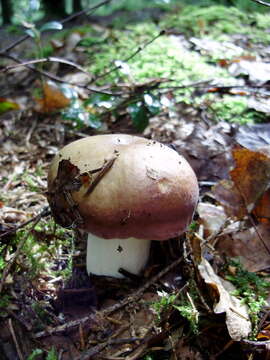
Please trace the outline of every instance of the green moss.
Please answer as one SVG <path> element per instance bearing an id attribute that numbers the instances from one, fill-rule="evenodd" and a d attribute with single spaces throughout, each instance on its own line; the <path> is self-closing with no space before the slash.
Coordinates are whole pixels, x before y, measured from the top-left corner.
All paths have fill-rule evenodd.
<path id="1" fill-rule="evenodd" d="M 161 36 L 141 52 L 133 57 L 128 63 L 130 70 L 128 75 L 121 73 L 121 70 L 114 72 L 105 78 L 102 82 L 114 81 L 115 82 L 121 80 L 127 81 L 131 78 L 136 82 L 143 82 L 150 78 L 155 78 L 159 77 L 173 79 L 175 80 L 175 85 L 182 85 L 194 81 L 212 78 L 214 76 L 219 77 L 228 77 L 227 71 L 206 63 L 206 59 L 194 51 L 189 51 L 184 48 L 177 37 Z M 114 60 L 123 60 L 135 52 L 139 46 L 153 38 L 159 31 L 154 24 L 139 24 L 133 26 L 122 32 L 116 30 L 113 33 L 112 39 L 98 48 L 96 53 L 92 48 L 89 54 L 89 63 L 91 64 L 88 70 L 96 75 L 101 74 L 112 68 Z"/>
<path id="2" fill-rule="evenodd" d="M 269 291 L 270 286 L 270 282 L 266 279 L 252 272 L 245 270 L 241 264 L 237 259 L 233 259 L 229 262 L 228 266 L 232 267 L 236 270 L 234 275 L 228 274 L 225 278 L 234 284 L 236 288 L 234 295 L 242 298 L 249 308 L 249 312 L 253 327 L 252 337 L 255 339 L 258 330 L 259 314 L 263 307 L 267 305 L 266 301 Z"/>
<path id="3" fill-rule="evenodd" d="M 268 43 L 270 40 L 270 34 L 264 31 L 269 28 L 270 20 L 270 14 L 248 13 L 235 7 L 231 7 L 220 5 L 216 5 L 205 7 L 194 6 L 190 5 L 183 8 L 181 12 L 172 15 L 170 14 L 166 17 L 162 23 L 162 26 L 166 28 L 174 28 L 190 36 L 203 36 L 207 35 L 213 39 L 224 39 L 224 35 L 239 34 L 247 35 L 251 41 Z"/>
<path id="4" fill-rule="evenodd" d="M 222 85 L 230 85 L 235 84 L 235 78 L 224 68 L 217 66 L 217 59 L 229 59 L 246 53 L 243 48 L 243 52 L 240 47 L 230 47 L 231 42 L 230 34 L 247 34 L 248 39 L 267 41 L 268 34 L 266 30 L 270 21 L 270 15 L 253 13 L 248 14 L 235 8 L 217 5 L 209 7 L 187 6 L 177 13 L 168 15 L 164 21 L 158 26 L 152 22 L 130 25 L 124 30 L 112 30 L 109 36 L 101 43 L 85 48 L 89 55 L 89 71 L 97 76 L 96 85 L 124 82 L 143 82 L 155 78 L 166 78 L 171 80 L 167 86 L 182 86 L 182 89 L 174 90 L 175 99 L 197 107 L 206 107 L 210 117 L 217 121 L 221 120 L 243 124 L 260 120 L 257 112 L 248 110 L 247 97 L 228 95 L 221 97 L 217 93 L 194 97 L 194 88 L 185 86 L 191 83 L 205 80 L 218 79 L 218 83 Z M 181 36 L 167 35 L 161 36 L 145 48 L 142 47 L 157 35 L 163 26 L 168 27 L 174 27 L 187 35 L 202 35 L 204 39 L 214 40 L 220 42 L 220 47 L 212 45 L 214 50 L 208 53 L 191 50 Z M 115 60 L 121 60 L 125 66 L 125 71 L 118 69 L 99 79 L 98 76 L 103 74 L 115 67 Z M 126 61 L 140 47 L 144 49 Z M 228 51 L 224 50 L 224 40 L 228 41 Z"/>
<path id="5" fill-rule="evenodd" d="M 248 108 L 248 102 L 247 97 L 243 96 L 224 95 L 223 97 L 218 98 L 215 96 L 208 95 L 208 101 L 209 103 L 208 108 L 210 115 L 212 112 L 212 118 L 216 121 L 224 121 L 238 123 L 243 125 L 244 124 L 257 122 L 261 120 L 259 113 L 253 111 Z"/>

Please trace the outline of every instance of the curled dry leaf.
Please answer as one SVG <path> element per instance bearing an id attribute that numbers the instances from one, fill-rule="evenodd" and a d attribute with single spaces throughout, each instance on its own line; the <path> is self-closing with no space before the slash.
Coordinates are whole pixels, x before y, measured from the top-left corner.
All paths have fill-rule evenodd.
<path id="1" fill-rule="evenodd" d="M 217 301 L 214 306 L 214 312 L 217 314 L 226 313 L 226 323 L 229 334 L 233 340 L 238 341 L 242 339 L 247 338 L 251 330 L 251 324 L 248 313 L 248 309 L 246 305 L 242 303 L 240 299 L 237 298 L 230 293 L 235 289 L 233 285 L 229 282 L 224 280 L 217 275 L 206 259 L 202 259 L 201 263 L 198 267 L 200 274 L 204 280 L 206 284 L 208 284 L 210 288 L 212 288 L 217 295 Z"/>
<path id="2" fill-rule="evenodd" d="M 42 87 L 43 92 L 43 96 L 44 97 L 35 99 L 36 103 L 37 103 L 36 110 L 39 112 L 43 113 L 47 113 L 55 111 L 62 109 L 66 107 L 70 104 L 70 99 L 67 98 L 56 85 L 52 82 L 45 82 Z"/>
<path id="3" fill-rule="evenodd" d="M 205 203 L 201 202 L 198 204 L 197 211 L 198 213 L 200 218 L 200 222 L 203 224 L 204 228 L 204 237 L 206 238 L 209 236 L 217 234 L 221 229 L 224 225 L 227 219 L 227 216 L 222 206 L 219 206 L 212 204 L 204 202 Z"/>

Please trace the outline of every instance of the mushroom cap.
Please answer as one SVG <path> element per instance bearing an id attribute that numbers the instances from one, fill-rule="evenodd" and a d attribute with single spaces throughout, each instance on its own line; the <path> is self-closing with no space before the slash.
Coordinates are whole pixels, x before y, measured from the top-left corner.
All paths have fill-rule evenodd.
<path id="1" fill-rule="evenodd" d="M 54 216 L 57 222 L 66 227 L 72 225 L 106 239 L 135 237 L 139 239 L 164 240 L 175 237 L 184 232 L 191 221 L 197 204 L 199 191 L 196 177 L 192 169 L 186 160 L 174 150 L 158 142 L 140 137 L 122 134 L 92 136 L 75 141 L 62 148 L 53 160 L 48 174 L 48 199 Z M 111 167 L 107 169 L 94 188 L 90 192 L 91 182 L 99 175 L 100 171 L 90 174 L 93 170 L 101 168 L 111 160 Z"/>

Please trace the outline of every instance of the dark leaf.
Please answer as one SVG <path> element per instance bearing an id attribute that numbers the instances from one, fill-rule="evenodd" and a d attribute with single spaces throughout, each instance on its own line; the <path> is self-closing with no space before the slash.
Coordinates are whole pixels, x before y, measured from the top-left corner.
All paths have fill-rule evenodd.
<path id="1" fill-rule="evenodd" d="M 141 132 L 147 127 L 149 120 L 149 113 L 147 108 L 140 102 L 133 104 L 128 107 L 128 110 L 130 114 L 134 127 L 140 132 Z"/>

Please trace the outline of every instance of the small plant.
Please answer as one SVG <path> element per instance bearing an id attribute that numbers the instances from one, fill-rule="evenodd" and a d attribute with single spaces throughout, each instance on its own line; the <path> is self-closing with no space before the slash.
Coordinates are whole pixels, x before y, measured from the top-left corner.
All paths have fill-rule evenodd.
<path id="1" fill-rule="evenodd" d="M 191 282 L 188 285 L 190 293 L 186 290 L 183 295 L 182 293 L 178 294 L 169 294 L 164 291 L 158 291 L 158 295 L 161 297 L 160 300 L 155 302 L 151 305 L 155 312 L 157 316 L 157 320 L 160 321 L 162 317 L 162 313 L 171 309 L 174 308 L 180 312 L 181 316 L 188 320 L 192 333 L 196 334 L 198 333 L 199 313 L 196 307 L 194 302 L 198 297 L 196 292 L 195 283 Z"/>
<path id="2" fill-rule="evenodd" d="M 249 313 L 250 317 L 253 327 L 252 337 L 255 338 L 258 330 L 259 314 L 263 307 L 263 306 L 267 305 L 266 300 L 270 286 L 270 283 L 263 278 L 252 272 L 245 270 L 241 264 L 237 259 L 232 259 L 229 263 L 227 268 L 227 272 L 226 279 L 230 281 L 236 288 L 233 295 L 240 297 L 247 305 L 249 309 Z"/>
<path id="3" fill-rule="evenodd" d="M 57 360 L 58 358 L 57 352 L 56 351 L 54 347 L 47 353 L 45 360 Z M 40 349 L 34 349 L 32 353 L 27 358 L 27 360 L 34 360 L 39 356 L 45 353 L 44 352 L 44 351 Z"/>
<path id="4" fill-rule="evenodd" d="M 171 294 L 171 295 L 164 291 L 159 291 L 157 292 L 160 297 L 159 301 L 152 303 L 152 307 L 154 310 L 157 316 L 158 321 L 160 321 L 162 312 L 166 311 L 167 310 L 173 305 L 176 298 L 176 294 Z"/>
<path id="5" fill-rule="evenodd" d="M 187 296 L 187 300 L 183 300 L 183 304 L 181 305 L 174 305 L 174 308 L 178 310 L 183 317 L 187 319 L 190 325 L 190 330 L 191 328 L 192 333 L 197 334 L 198 332 L 199 313 L 194 304 L 193 301 L 188 293 L 187 292 L 188 298 Z"/>

